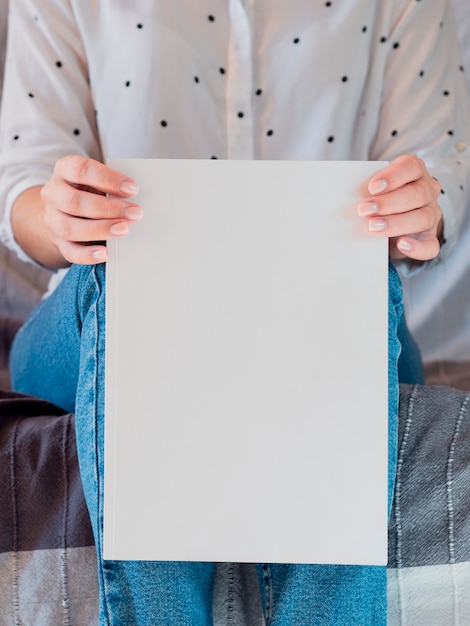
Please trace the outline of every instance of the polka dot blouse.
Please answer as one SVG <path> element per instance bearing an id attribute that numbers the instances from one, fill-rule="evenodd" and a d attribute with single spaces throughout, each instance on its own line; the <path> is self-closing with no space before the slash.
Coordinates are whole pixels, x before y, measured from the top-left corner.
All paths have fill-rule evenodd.
<path id="1" fill-rule="evenodd" d="M 441 203 L 446 214 L 446 239 L 451 241 L 458 229 L 463 201 L 464 173 L 456 161 L 464 159 L 469 138 L 467 121 L 463 119 L 465 84 L 446 2 L 437 0 L 223 0 L 120 0 L 24 0 L 12 3 L 1 131 L 0 206 L 5 213 L 0 237 L 15 247 L 7 214 L 16 196 L 27 188 L 47 181 L 58 158 L 67 154 L 81 154 L 105 161 L 108 156 L 213 159 L 390 159 L 402 153 L 416 153 L 424 159 L 445 190 Z"/>

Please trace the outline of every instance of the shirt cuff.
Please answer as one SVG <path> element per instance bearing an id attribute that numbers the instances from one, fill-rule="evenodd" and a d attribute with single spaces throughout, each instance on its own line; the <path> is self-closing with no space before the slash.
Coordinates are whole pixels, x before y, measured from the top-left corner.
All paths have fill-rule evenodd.
<path id="1" fill-rule="evenodd" d="M 25 252 L 17 242 L 14 235 L 11 222 L 11 213 L 13 205 L 19 196 L 24 192 L 33 187 L 44 185 L 48 179 L 41 176 L 34 176 L 15 184 L 6 195 L 5 205 L 5 209 L 2 221 L 0 223 L 0 241 L 8 248 L 12 250 L 16 253 L 20 260 L 32 264 L 37 267 L 43 267 Z"/>

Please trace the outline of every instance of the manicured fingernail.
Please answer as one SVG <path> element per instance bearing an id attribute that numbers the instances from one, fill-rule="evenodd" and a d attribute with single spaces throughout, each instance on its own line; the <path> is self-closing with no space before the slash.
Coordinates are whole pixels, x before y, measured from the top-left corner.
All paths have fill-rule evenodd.
<path id="1" fill-rule="evenodd" d="M 110 233 L 113 235 L 118 236 L 122 236 L 128 234 L 129 230 L 129 225 L 125 222 L 119 222 L 121 223 L 116 223 L 111 226 L 110 229 Z"/>
<path id="2" fill-rule="evenodd" d="M 121 181 L 120 188 L 121 192 L 127 195 L 133 196 L 137 194 L 139 192 L 139 188 L 138 185 L 130 181 Z"/>
<path id="3" fill-rule="evenodd" d="M 128 219 L 133 220 L 137 220 L 135 221 L 142 219 L 143 215 L 143 208 L 137 205 L 130 205 L 125 208 L 125 217 Z"/>
<path id="4" fill-rule="evenodd" d="M 388 185 L 388 181 L 384 179 L 380 179 L 378 180 L 370 182 L 368 187 L 369 191 L 372 195 L 381 193 L 387 189 Z"/>
<path id="5" fill-rule="evenodd" d="M 101 250 L 95 250 L 92 254 L 93 259 L 98 262 L 104 262 L 107 260 L 108 256 L 107 250 L 99 249 Z"/>
<path id="6" fill-rule="evenodd" d="M 378 212 L 378 207 L 377 203 L 373 202 L 363 202 L 358 205 L 358 214 L 361 216 L 367 216 L 375 214 Z"/>
<path id="7" fill-rule="evenodd" d="M 410 251 L 414 248 L 414 246 L 412 242 L 408 240 L 399 239 L 396 244 L 398 249 L 403 252 L 406 253 Z"/>
<path id="8" fill-rule="evenodd" d="M 369 221 L 368 228 L 369 226 L 369 231 L 374 232 L 378 232 L 386 230 L 388 226 L 388 224 L 385 220 L 381 219 L 370 219 Z"/>

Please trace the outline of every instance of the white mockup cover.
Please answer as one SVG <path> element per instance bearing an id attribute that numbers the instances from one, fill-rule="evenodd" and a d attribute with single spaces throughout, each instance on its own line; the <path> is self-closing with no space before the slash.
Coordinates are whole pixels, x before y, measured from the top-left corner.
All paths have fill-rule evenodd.
<path id="1" fill-rule="evenodd" d="M 386 164 L 369 162 L 314 162 L 117 159 L 108 164 L 134 178 L 141 187 L 136 199 L 144 208 L 144 220 L 133 225 L 128 237 L 110 242 L 107 282 L 104 553 L 105 559 L 370 564 L 387 563 L 387 355 L 388 241 L 368 235 L 365 220 L 357 215 L 357 205 L 369 177 Z"/>

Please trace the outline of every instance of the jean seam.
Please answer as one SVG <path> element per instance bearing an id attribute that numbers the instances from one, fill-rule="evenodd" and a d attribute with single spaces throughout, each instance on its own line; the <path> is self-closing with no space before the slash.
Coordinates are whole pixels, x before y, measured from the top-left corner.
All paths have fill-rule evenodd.
<path id="1" fill-rule="evenodd" d="M 84 316 L 93 315 L 94 353 L 93 358 L 94 368 L 93 375 L 93 390 L 94 450 L 94 470 L 97 487 L 97 531 L 99 535 L 96 545 L 99 581 L 102 592 L 102 603 L 103 617 L 107 626 L 111 626 L 112 622 L 111 604 L 108 598 L 108 591 L 102 554 L 102 529 L 101 522 L 103 505 L 101 491 L 102 482 L 100 478 L 99 429 L 98 413 L 100 409 L 98 400 L 100 379 L 98 370 L 100 335 L 103 331 L 98 321 L 99 313 L 98 309 L 99 301 L 103 294 L 103 290 L 97 272 L 97 266 L 92 266 L 89 273 L 80 272 L 77 291 L 77 302 L 81 327 L 83 328 Z M 91 304 L 88 303 L 87 293 L 96 294 Z M 93 281 L 93 289 L 87 289 L 87 281 Z"/>
<path id="2" fill-rule="evenodd" d="M 227 626 L 234 624 L 234 607 L 235 587 L 235 583 L 234 564 L 230 563 L 227 570 L 228 575 L 227 594 L 227 611 L 226 620 Z"/>
<path id="3" fill-rule="evenodd" d="M 264 607 L 266 626 L 270 626 L 272 619 L 272 592 L 271 577 L 270 568 L 268 564 L 262 564 L 262 569 L 264 592 Z"/>
<path id="4" fill-rule="evenodd" d="M 100 533 L 99 548 L 99 557 L 101 581 L 103 592 L 103 605 L 106 621 L 109 626 L 112 622 L 111 615 L 111 605 L 108 598 L 107 580 L 104 574 L 104 567 L 102 553 L 102 527 L 101 523 L 103 510 L 102 492 L 99 465 L 100 461 L 99 448 L 99 442 L 98 417 L 99 405 L 98 401 L 99 393 L 99 374 L 98 370 L 99 356 L 99 344 L 101 328 L 98 322 L 98 302 L 102 295 L 102 288 L 96 272 L 96 266 L 94 266 L 90 276 L 94 281 L 96 289 L 97 297 L 94 303 L 94 325 L 95 339 L 94 348 L 95 352 L 94 356 L 95 370 L 93 378 L 94 384 L 94 432 L 96 433 L 95 440 L 95 468 L 98 488 L 97 492 L 98 520 L 99 518 L 98 531 Z"/>

